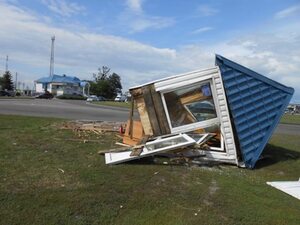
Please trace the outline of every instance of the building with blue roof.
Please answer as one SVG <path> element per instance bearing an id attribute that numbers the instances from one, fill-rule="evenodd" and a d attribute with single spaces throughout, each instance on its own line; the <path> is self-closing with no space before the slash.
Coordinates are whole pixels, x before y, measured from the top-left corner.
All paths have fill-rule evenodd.
<path id="1" fill-rule="evenodd" d="M 65 94 L 76 94 L 89 95 L 89 83 L 85 81 L 82 81 L 78 78 L 74 76 L 60 75 L 58 75 L 54 74 L 53 76 L 43 77 L 35 81 L 35 89 L 37 93 L 43 93 L 47 91 L 57 96 Z"/>

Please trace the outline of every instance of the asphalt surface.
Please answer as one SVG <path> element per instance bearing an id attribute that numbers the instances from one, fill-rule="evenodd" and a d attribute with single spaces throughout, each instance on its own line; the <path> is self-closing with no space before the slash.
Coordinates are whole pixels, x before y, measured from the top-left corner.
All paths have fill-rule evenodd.
<path id="1" fill-rule="evenodd" d="M 129 111 L 127 108 L 123 108 L 106 106 L 95 105 L 81 100 L 64 100 L 54 99 L 50 100 L 44 99 L 0 99 L 0 114 L 15 115 L 37 116 L 42 117 L 50 117 L 71 119 L 86 120 L 111 121 L 115 121 L 120 122 L 127 121 L 129 115 Z"/>
<path id="2" fill-rule="evenodd" d="M 44 117 L 51 117 L 71 119 L 86 120 L 111 121 L 120 122 L 127 121 L 129 114 L 129 110 L 125 108 L 95 105 L 85 101 L 71 100 L 62 100 L 54 99 L 50 100 L 42 99 L 0 99 L 0 114 L 17 115 L 37 116 Z M 284 124 L 279 124 L 276 129 L 275 133 L 283 134 L 300 135 L 300 125 Z"/>

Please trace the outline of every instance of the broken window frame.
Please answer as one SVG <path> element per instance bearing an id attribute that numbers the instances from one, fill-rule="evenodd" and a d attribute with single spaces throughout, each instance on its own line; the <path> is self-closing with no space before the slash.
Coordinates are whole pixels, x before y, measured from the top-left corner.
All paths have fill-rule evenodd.
<path id="1" fill-rule="evenodd" d="M 125 151 L 119 152 L 111 152 L 105 153 L 105 158 L 106 164 L 117 164 L 123 162 L 129 161 L 135 159 L 141 158 L 156 154 L 157 153 L 174 150 L 179 148 L 183 148 L 192 145 L 196 143 L 194 139 L 189 136 L 185 134 L 179 134 L 169 137 L 165 137 L 163 138 L 161 137 L 153 141 L 151 141 L 147 142 L 143 148 L 143 150 L 139 156 L 132 156 L 130 155 L 132 151 L 132 150 Z M 179 143 L 175 145 L 166 146 L 161 148 L 158 148 L 154 150 L 151 150 L 147 149 L 147 145 L 163 143 L 163 142 L 173 140 L 171 139 L 181 138 L 181 137 L 186 140 L 183 142 Z"/>
<path id="2" fill-rule="evenodd" d="M 163 91 L 160 92 L 165 112 L 167 119 L 171 132 L 172 133 L 182 133 L 195 130 L 195 129 L 200 128 L 205 128 L 215 124 L 220 124 L 219 108 L 215 99 L 216 98 L 216 94 L 213 88 L 213 83 L 211 78 L 209 79 L 206 78 L 205 80 L 199 81 L 196 83 L 191 84 L 183 85 L 179 87 L 173 88 Z M 170 118 L 164 94 L 169 93 L 173 91 L 187 87 L 195 86 L 195 84 L 199 84 L 199 87 L 201 84 L 205 84 L 209 82 L 211 91 L 217 117 L 215 118 L 203 121 L 199 121 L 194 123 L 184 125 L 176 127 L 172 127 L 171 121 Z"/>
<path id="3" fill-rule="evenodd" d="M 159 138 L 153 141 L 147 142 L 144 147 L 143 151 L 146 153 L 149 153 L 163 151 L 176 149 L 180 147 L 184 147 L 196 143 L 196 141 L 192 138 L 189 135 L 180 133 L 180 134 L 174 136 L 163 138 Z M 177 138 L 182 138 L 186 141 L 177 144 L 164 147 L 158 148 L 154 150 L 152 150 L 148 149 L 150 145 L 152 145 L 159 144 L 164 142 L 171 141 L 174 139 L 179 139 Z"/>
<path id="4" fill-rule="evenodd" d="M 200 128 L 206 128 L 215 124 L 218 124 L 220 127 L 221 136 L 220 143 L 220 147 L 210 147 L 210 150 L 221 152 L 225 151 L 224 145 L 225 147 L 224 141 L 221 122 L 219 111 L 220 111 L 218 103 L 216 100 L 217 96 L 216 91 L 213 75 L 208 75 L 210 76 L 206 76 L 202 79 L 196 80 L 198 81 L 193 83 L 187 82 L 183 82 L 181 86 L 176 85 L 175 84 L 173 88 L 171 85 L 168 89 L 162 90 L 160 92 L 161 97 L 165 112 L 170 129 L 171 133 L 185 133 L 191 131 L 193 131 Z M 172 127 L 172 126 L 164 94 L 169 93 L 176 90 L 197 85 L 201 86 L 201 84 L 206 84 L 209 83 L 211 91 L 217 117 L 215 118 L 203 121 L 199 121 L 194 123 L 189 124 L 176 127 Z"/>

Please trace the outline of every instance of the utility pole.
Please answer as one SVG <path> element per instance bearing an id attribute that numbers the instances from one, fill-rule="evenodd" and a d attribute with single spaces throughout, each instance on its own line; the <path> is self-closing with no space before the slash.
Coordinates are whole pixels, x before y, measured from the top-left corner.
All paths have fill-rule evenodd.
<path id="1" fill-rule="evenodd" d="M 52 77 L 54 72 L 54 46 L 55 36 L 52 36 L 51 39 L 51 49 L 50 64 L 50 72 L 49 76 Z"/>
<path id="2" fill-rule="evenodd" d="M 8 54 L 6 57 L 6 71 L 8 71 Z"/>

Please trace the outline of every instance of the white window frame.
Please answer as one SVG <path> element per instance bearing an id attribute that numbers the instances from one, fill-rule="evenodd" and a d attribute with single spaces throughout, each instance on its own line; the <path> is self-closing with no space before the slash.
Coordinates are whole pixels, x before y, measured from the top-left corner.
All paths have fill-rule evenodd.
<path id="1" fill-rule="evenodd" d="M 139 156 L 132 156 L 130 155 L 132 151 L 131 150 L 122 152 L 117 152 L 105 153 L 105 160 L 106 164 L 117 164 L 123 162 L 129 161 L 140 158 L 156 154 L 156 153 L 168 151 L 193 145 L 194 144 L 196 143 L 194 139 L 185 134 L 180 134 L 173 136 L 164 138 L 156 139 L 157 140 L 147 142 L 143 148 L 143 150 Z M 149 150 L 147 149 L 147 145 L 162 143 L 166 141 L 169 141 L 178 138 L 181 137 L 185 139 L 185 141 L 177 144 L 164 147 L 153 150 Z"/>
<path id="2" fill-rule="evenodd" d="M 179 87 L 174 88 L 163 91 L 160 93 L 165 111 L 167 119 L 171 133 L 181 133 L 185 132 L 192 131 L 198 128 L 205 128 L 215 124 L 220 124 L 220 120 L 219 111 L 218 105 L 215 99 L 216 98 L 216 94 L 214 90 L 213 85 L 212 78 L 208 79 L 206 79 L 193 84 L 183 85 Z M 212 119 L 197 122 L 189 124 L 176 127 L 172 127 L 172 126 L 167 106 L 164 94 L 186 87 L 196 86 L 194 85 L 198 83 L 200 88 L 201 84 L 206 84 L 209 83 L 215 108 L 216 113 L 217 117 Z"/>
<path id="3" fill-rule="evenodd" d="M 169 88 L 166 90 L 162 90 L 160 93 L 168 123 L 171 133 L 185 133 L 191 131 L 193 131 L 200 128 L 206 128 L 215 124 L 217 124 L 220 126 L 221 138 L 220 142 L 221 146 L 219 147 L 210 147 L 210 150 L 217 151 L 224 151 L 224 139 L 223 139 L 221 122 L 219 112 L 219 106 L 217 100 L 216 102 L 217 95 L 215 91 L 216 90 L 214 81 L 213 76 L 215 75 L 209 75 L 211 76 L 206 76 L 194 83 L 190 83 L 186 84 L 184 81 L 180 86 L 176 85 L 175 84 L 173 88 Z M 212 119 L 197 122 L 189 124 L 176 127 L 173 128 L 171 122 L 164 94 L 186 87 L 196 86 L 194 85 L 198 83 L 200 88 L 201 84 L 206 84 L 209 83 L 210 87 L 217 117 Z"/>

